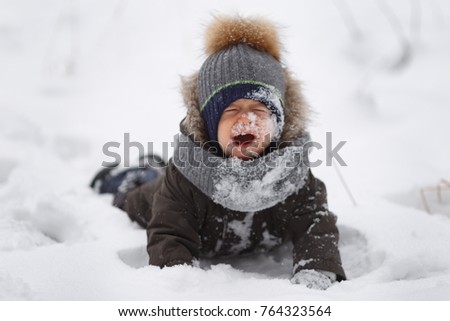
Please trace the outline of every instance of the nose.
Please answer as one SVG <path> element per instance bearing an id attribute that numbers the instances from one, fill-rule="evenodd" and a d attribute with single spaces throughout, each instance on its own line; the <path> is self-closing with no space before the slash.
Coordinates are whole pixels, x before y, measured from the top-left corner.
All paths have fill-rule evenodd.
<path id="1" fill-rule="evenodd" d="M 242 123 L 251 123 L 252 121 L 249 116 L 248 113 L 242 113 L 240 116 L 238 121 Z"/>

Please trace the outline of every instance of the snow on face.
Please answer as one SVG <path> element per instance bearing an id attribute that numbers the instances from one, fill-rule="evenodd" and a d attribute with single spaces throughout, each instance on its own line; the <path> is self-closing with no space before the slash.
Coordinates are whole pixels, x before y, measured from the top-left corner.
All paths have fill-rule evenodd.
<path id="1" fill-rule="evenodd" d="M 234 137 L 242 135 L 246 135 L 251 134 L 257 139 L 268 137 L 273 137 L 275 125 L 273 117 L 263 117 L 252 112 L 246 112 L 241 115 L 241 118 L 246 118 L 249 122 L 243 121 L 239 121 L 235 123 L 231 129 L 231 136 Z"/>
<path id="2" fill-rule="evenodd" d="M 223 113 L 219 122 L 218 131 L 218 138 L 220 144 L 227 155 L 235 156 L 242 159 L 247 159 L 254 158 L 261 154 L 271 142 L 274 135 L 276 124 L 276 117 L 272 117 L 270 110 L 263 104 L 257 101 L 249 99 L 239 99 L 229 106 Z"/>
<path id="3" fill-rule="evenodd" d="M 276 115 L 272 113 L 273 132 L 272 134 L 274 139 L 278 139 L 281 135 L 284 125 L 284 114 L 283 107 L 279 98 L 280 94 L 274 89 L 270 90 L 267 88 L 262 87 L 250 93 L 246 98 L 258 101 L 270 102 L 270 105 L 279 111 L 280 115 L 280 120 L 278 123 Z"/>

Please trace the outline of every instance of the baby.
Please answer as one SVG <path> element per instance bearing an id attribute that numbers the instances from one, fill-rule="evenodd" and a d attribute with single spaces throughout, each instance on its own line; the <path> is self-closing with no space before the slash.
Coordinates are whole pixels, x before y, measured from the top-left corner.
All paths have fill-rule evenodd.
<path id="1" fill-rule="evenodd" d="M 198 73 L 183 80 L 182 91 L 188 114 L 181 123 L 173 156 L 167 165 L 151 156 L 147 156 L 147 166 L 122 169 L 105 169 L 94 178 L 92 185 L 101 193 L 115 193 L 114 205 L 126 211 L 131 219 L 147 229 L 149 262 L 153 265 L 165 267 L 183 264 L 193 264 L 202 257 L 225 257 L 260 251 L 267 251 L 288 241 L 293 243 L 293 275 L 290 282 L 316 289 L 327 289 L 333 282 L 345 279 L 338 248 L 338 232 L 335 215 L 328 210 L 325 185 L 313 176 L 308 165 L 307 154 L 302 150 L 309 138 L 306 128 L 308 110 L 301 94 L 299 84 L 281 63 L 280 45 L 276 29 L 271 23 L 263 19 L 247 19 L 240 17 L 216 17 L 206 30 L 206 59 Z"/>

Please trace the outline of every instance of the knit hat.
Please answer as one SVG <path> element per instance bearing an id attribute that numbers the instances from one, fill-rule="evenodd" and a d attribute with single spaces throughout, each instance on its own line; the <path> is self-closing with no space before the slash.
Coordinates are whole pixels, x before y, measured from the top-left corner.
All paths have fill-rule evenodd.
<path id="1" fill-rule="evenodd" d="M 286 88 L 283 69 L 280 60 L 280 47 L 277 33 L 275 27 L 268 21 L 261 19 L 246 19 L 239 17 L 216 17 L 206 32 L 206 43 L 205 50 L 208 56 L 200 69 L 197 86 L 201 115 L 205 123 L 210 141 L 217 141 L 218 123 L 223 112 L 230 104 L 239 99 L 252 99 L 265 104 L 276 118 L 276 127 L 274 140 L 278 140 L 281 134 L 284 122 L 284 96 Z"/>

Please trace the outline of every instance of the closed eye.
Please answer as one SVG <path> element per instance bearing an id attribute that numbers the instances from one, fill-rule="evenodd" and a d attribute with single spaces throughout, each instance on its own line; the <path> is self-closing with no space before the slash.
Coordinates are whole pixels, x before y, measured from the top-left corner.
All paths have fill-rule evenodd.
<path id="1" fill-rule="evenodd" d="M 239 110 L 236 108 L 228 108 L 223 111 L 225 112 L 235 112 Z"/>
<path id="2" fill-rule="evenodd" d="M 259 113 L 269 114 L 271 112 L 266 108 L 258 108 L 254 110 L 254 112 Z"/>

